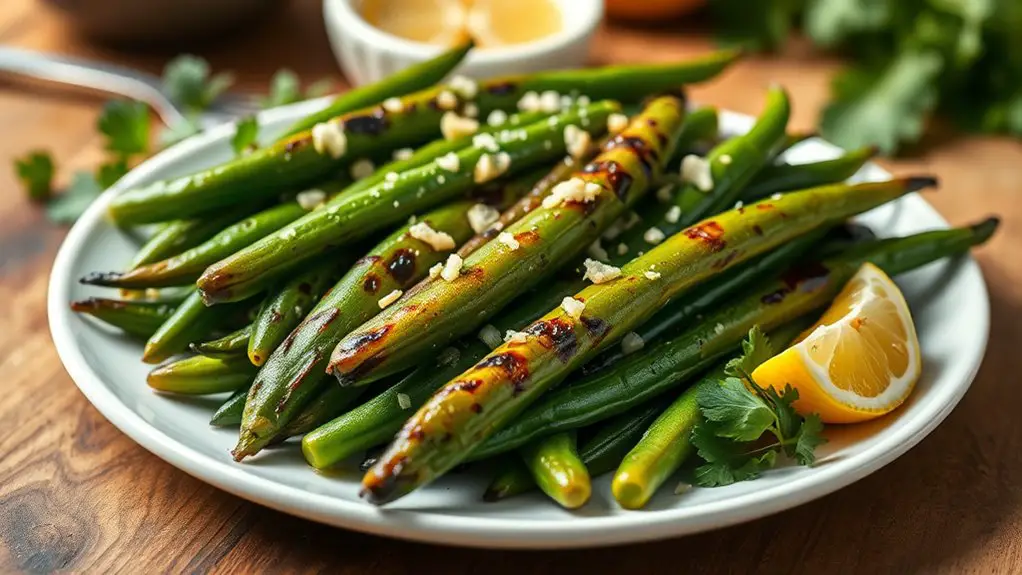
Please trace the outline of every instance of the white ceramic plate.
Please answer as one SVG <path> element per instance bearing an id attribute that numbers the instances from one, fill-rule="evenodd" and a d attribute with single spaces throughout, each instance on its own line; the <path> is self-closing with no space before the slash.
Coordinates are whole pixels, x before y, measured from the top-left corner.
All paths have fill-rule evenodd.
<path id="1" fill-rule="evenodd" d="M 188 473 L 236 495 L 288 513 L 329 524 L 382 535 L 456 545 L 533 548 L 576 547 L 632 542 L 676 536 L 725 526 L 787 509 L 841 488 L 886 465 L 922 439 L 942 421 L 967 390 L 979 366 L 986 343 L 989 315 L 987 294 L 979 268 L 972 259 L 938 263 L 899 278 L 916 319 L 924 357 L 923 377 L 909 401 L 892 415 L 867 424 L 827 430 L 829 439 L 815 468 L 780 468 L 757 480 L 717 489 L 697 489 L 677 497 L 669 482 L 644 511 L 623 511 L 612 502 L 607 475 L 597 480 L 591 503 L 575 513 L 560 509 L 537 493 L 490 504 L 479 501 L 486 478 L 456 473 L 382 510 L 364 503 L 357 498 L 358 472 L 320 475 L 305 465 L 298 449 L 275 449 L 244 464 L 233 463 L 228 452 L 235 439 L 234 432 L 207 427 L 209 415 L 222 398 L 181 399 L 154 394 L 143 381 L 148 368 L 139 361 L 141 346 L 68 311 L 68 301 L 102 293 L 99 289 L 79 285 L 76 280 L 88 271 L 121 269 L 136 248 L 103 217 L 109 202 L 121 190 L 161 178 L 190 172 L 230 158 L 231 126 L 224 126 L 174 147 L 140 166 L 102 196 L 74 226 L 56 257 L 49 290 L 50 327 L 60 358 L 84 394 L 111 422 L 151 452 Z M 861 218 L 882 236 L 946 227 L 946 223 L 921 197 L 913 195 Z M 265 132 L 281 129 L 317 104 L 313 103 L 270 111 L 261 117 Z M 808 161 L 840 154 L 834 146 L 813 140 L 792 151 L 796 161 Z M 722 117 L 725 132 L 742 132 L 752 123 L 749 117 L 729 114 Z M 871 180 L 887 177 L 879 167 L 869 165 L 859 177 Z"/>

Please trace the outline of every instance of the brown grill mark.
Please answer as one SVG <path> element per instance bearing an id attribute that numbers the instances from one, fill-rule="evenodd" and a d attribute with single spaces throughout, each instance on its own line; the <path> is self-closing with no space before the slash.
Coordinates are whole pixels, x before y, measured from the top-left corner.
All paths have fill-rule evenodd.
<path id="1" fill-rule="evenodd" d="M 766 211 L 775 209 L 775 205 L 768 203 L 759 203 L 755 205 L 757 209 L 762 211 Z"/>
<path id="2" fill-rule="evenodd" d="M 811 292 L 821 288 L 827 284 L 830 279 L 830 271 L 824 266 L 818 262 L 813 262 L 791 268 L 781 277 L 782 287 L 761 297 L 761 302 L 765 304 L 776 304 L 781 302 L 788 294 L 796 291 Z"/>
<path id="3" fill-rule="evenodd" d="M 344 120 L 344 128 L 347 133 L 352 134 L 379 135 L 388 129 L 389 125 L 389 121 L 385 112 L 381 109 L 376 109 L 368 114 L 364 114 L 350 117 Z"/>
<path id="4" fill-rule="evenodd" d="M 289 141 L 285 144 L 284 149 L 286 154 L 291 154 L 307 146 L 312 141 L 310 137 L 300 137 Z"/>
<path id="5" fill-rule="evenodd" d="M 385 337 L 393 327 L 393 324 L 389 324 L 364 332 L 356 334 L 351 337 L 345 339 L 338 348 L 339 355 L 342 357 L 349 357 L 363 352 L 365 348 L 376 343 Z"/>
<path id="6" fill-rule="evenodd" d="M 752 227 L 753 230 L 757 235 L 762 236 L 764 235 L 764 231 L 763 231 L 762 227 L 755 223 Z"/>
<path id="7" fill-rule="evenodd" d="M 340 314 L 340 310 L 337 308 L 331 308 L 322 311 L 312 318 L 310 318 L 310 321 L 317 321 L 322 319 L 322 323 L 316 332 L 321 334 L 327 330 L 330 324 L 334 322 Z"/>
<path id="8" fill-rule="evenodd" d="M 415 277 L 416 265 L 416 255 L 413 249 L 405 248 L 400 248 L 395 251 L 386 264 L 386 268 L 388 272 L 400 285 L 404 286 Z"/>
<path id="9" fill-rule="evenodd" d="M 580 320 L 586 328 L 586 329 L 595 342 L 601 342 L 610 329 L 609 323 L 601 318 L 582 315 Z"/>
<path id="10" fill-rule="evenodd" d="M 275 309 L 271 311 L 270 323 L 279 323 L 282 319 L 282 314 L 277 310 Z"/>
<path id="11" fill-rule="evenodd" d="M 375 273 L 370 273 L 366 275 L 366 276 L 362 286 L 365 292 L 375 294 L 379 289 L 381 284 L 381 280 Z"/>
<path id="12" fill-rule="evenodd" d="M 722 259 L 715 262 L 712 267 L 716 269 L 721 269 L 725 268 L 730 265 L 739 254 L 738 250 L 733 250 L 726 256 Z"/>
<path id="13" fill-rule="evenodd" d="M 529 377 L 528 361 L 522 354 L 512 351 L 493 354 L 480 362 L 475 367 L 475 369 L 495 368 L 503 371 L 506 378 L 510 380 L 513 385 L 515 393 L 521 392 L 521 384 Z"/>
<path id="14" fill-rule="evenodd" d="M 603 175 L 612 190 L 619 198 L 623 198 L 632 184 L 633 180 L 632 176 L 616 161 L 601 161 L 587 164 L 582 171 L 589 174 L 598 174 Z"/>
<path id="15" fill-rule="evenodd" d="M 479 403 L 473 403 L 470 405 L 470 409 L 475 413 L 481 413 L 483 410 L 483 406 Z"/>
<path id="16" fill-rule="evenodd" d="M 535 231 L 531 230 L 526 231 L 515 234 L 514 238 L 522 245 L 531 245 L 536 243 L 541 239 L 539 234 Z"/>
<path id="17" fill-rule="evenodd" d="M 306 282 L 302 282 L 304 283 L 299 284 L 298 289 L 299 292 L 305 295 L 311 295 L 312 290 L 312 286 Z"/>
<path id="18" fill-rule="evenodd" d="M 546 321 L 538 321 L 524 331 L 541 339 L 540 343 L 546 347 L 553 348 L 560 359 L 565 362 L 571 359 L 577 351 L 578 346 L 577 337 L 572 324 L 559 318 Z"/>
<path id="19" fill-rule="evenodd" d="M 485 88 L 488 93 L 499 96 L 509 95 L 514 93 L 518 87 L 517 83 L 508 81 L 500 82 L 501 83 L 489 84 Z"/>
<path id="20" fill-rule="evenodd" d="M 606 149 L 611 149 L 620 147 L 624 147 L 632 151 L 636 156 L 640 162 L 647 178 L 651 178 L 654 170 L 659 161 L 659 152 L 645 140 L 636 136 L 627 136 L 622 134 L 614 137 L 607 145 Z"/>
<path id="21" fill-rule="evenodd" d="M 723 239 L 724 229 L 718 222 L 711 220 L 689 228 L 684 231 L 685 236 L 691 239 L 700 241 L 704 243 L 713 251 L 720 251 L 726 246 L 727 242 Z"/>

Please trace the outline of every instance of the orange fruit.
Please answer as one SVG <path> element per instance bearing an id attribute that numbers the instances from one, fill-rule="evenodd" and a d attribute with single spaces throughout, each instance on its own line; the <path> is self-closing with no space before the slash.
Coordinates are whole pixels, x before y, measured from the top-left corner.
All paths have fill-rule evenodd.
<path id="1" fill-rule="evenodd" d="M 907 303 L 897 285 L 879 268 L 868 263 L 860 268 L 816 325 L 805 332 L 793 346 L 759 366 L 751 375 L 758 385 L 782 390 L 787 384 L 798 390 L 799 398 L 794 405 L 800 413 L 818 413 L 825 423 L 852 423 L 877 417 L 893 410 L 903 403 L 915 386 L 921 371 L 921 355 L 917 335 Z"/>

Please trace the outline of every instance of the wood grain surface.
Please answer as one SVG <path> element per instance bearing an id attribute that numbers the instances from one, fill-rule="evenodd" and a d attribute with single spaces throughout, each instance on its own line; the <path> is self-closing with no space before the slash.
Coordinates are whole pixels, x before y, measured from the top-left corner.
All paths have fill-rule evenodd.
<path id="1" fill-rule="evenodd" d="M 929 171 L 940 175 L 944 187 L 929 198 L 952 223 L 963 224 L 995 212 L 1005 219 L 1000 233 L 976 254 L 986 276 L 992 302 L 992 331 L 985 363 L 964 401 L 934 433 L 896 462 L 850 487 L 804 506 L 741 526 L 671 541 L 571 552 L 510 552 L 454 549 L 394 541 L 318 525 L 257 506 L 201 483 L 146 452 L 104 420 L 76 389 L 57 358 L 46 326 L 45 297 L 50 264 L 66 230 L 51 224 L 23 198 L 9 167 L 11 158 L 29 148 L 46 147 L 61 161 L 61 175 L 92 165 L 101 155 L 93 126 L 100 100 L 0 80 L 0 572 L 175 572 L 498 573 L 631 572 L 748 573 L 1022 573 L 1022 350 L 1022 144 L 1002 139 L 943 134 L 917 148 L 909 158 L 882 162 L 898 175 Z M 343 81 L 331 57 L 321 25 L 318 0 L 295 0 L 241 36 L 195 50 L 219 69 L 234 69 L 242 88 L 263 90 L 272 72 L 285 64 L 310 80 L 324 75 Z M 789 87 L 795 99 L 794 127 L 809 129 L 826 95 L 828 79 L 837 64 L 797 44 L 776 59 L 750 59 L 711 84 L 693 89 L 694 98 L 755 114 L 766 86 L 775 81 Z M 0 6 L 0 42 L 4 44 L 105 58 L 159 72 L 167 54 L 119 52 L 91 45 L 63 25 L 57 17 L 32 0 L 5 0 Z M 609 27 L 600 32 L 593 54 L 595 63 L 673 59 L 709 49 L 706 37 L 679 24 L 653 30 Z"/>

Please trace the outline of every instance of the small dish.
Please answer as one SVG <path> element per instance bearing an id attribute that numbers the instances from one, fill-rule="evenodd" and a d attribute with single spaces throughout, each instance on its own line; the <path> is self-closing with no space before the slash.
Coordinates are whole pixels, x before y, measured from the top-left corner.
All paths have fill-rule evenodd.
<path id="1" fill-rule="evenodd" d="M 336 472 L 320 475 L 305 463 L 298 449 L 274 449 L 241 465 L 232 461 L 229 451 L 237 437 L 235 430 L 210 428 L 206 422 L 224 397 L 176 397 L 154 393 L 144 382 L 149 367 L 140 362 L 141 345 L 71 312 L 67 302 L 99 294 L 100 290 L 77 282 L 88 270 L 118 268 L 132 257 L 137 247 L 104 216 L 112 199 L 124 189 L 217 164 L 231 157 L 232 125 L 223 125 L 184 141 L 142 164 L 102 195 L 74 225 L 57 255 L 50 278 L 48 301 L 49 326 L 60 358 L 83 394 L 108 420 L 148 450 L 186 472 L 228 492 L 281 511 L 320 522 L 374 534 L 462 546 L 521 548 L 568 548 L 647 541 L 713 529 L 779 512 L 833 492 L 885 466 L 923 439 L 950 413 L 972 383 L 986 348 L 990 305 L 980 268 L 971 257 L 936 263 L 896 278 L 913 310 L 925 363 L 922 377 L 909 400 L 891 415 L 863 424 L 827 428 L 828 443 L 818 450 L 818 463 L 812 467 L 787 466 L 769 471 L 755 481 L 675 495 L 663 488 L 643 511 L 627 511 L 616 505 L 610 493 L 610 473 L 595 480 L 591 502 L 574 512 L 559 508 L 537 493 L 486 504 L 480 497 L 489 477 L 476 472 L 451 474 L 390 506 L 378 508 L 360 500 L 357 461 L 348 462 Z M 921 196 L 914 194 L 859 217 L 880 236 L 902 235 L 948 225 Z M 263 136 L 270 138 L 324 103 L 320 101 L 269 110 L 259 116 Z M 837 147 L 815 138 L 790 150 L 788 160 L 797 163 L 830 159 L 842 153 Z M 752 117 L 722 112 L 721 127 L 726 136 L 744 132 L 752 126 Z M 887 179 L 889 174 L 871 163 L 853 178 L 858 181 Z"/>
<path id="2" fill-rule="evenodd" d="M 480 78 L 526 73 L 549 69 L 580 67 L 587 60 L 589 42 L 603 15 L 603 0 L 552 0 L 563 16 L 563 29 L 558 33 L 534 42 L 506 47 L 472 51 L 456 71 L 469 77 Z M 325 26 L 334 52 L 347 77 L 356 85 L 378 81 L 413 64 L 429 59 L 442 51 L 443 47 L 411 41 L 382 31 L 369 24 L 358 11 L 359 0 L 324 0 L 323 9 Z"/>

